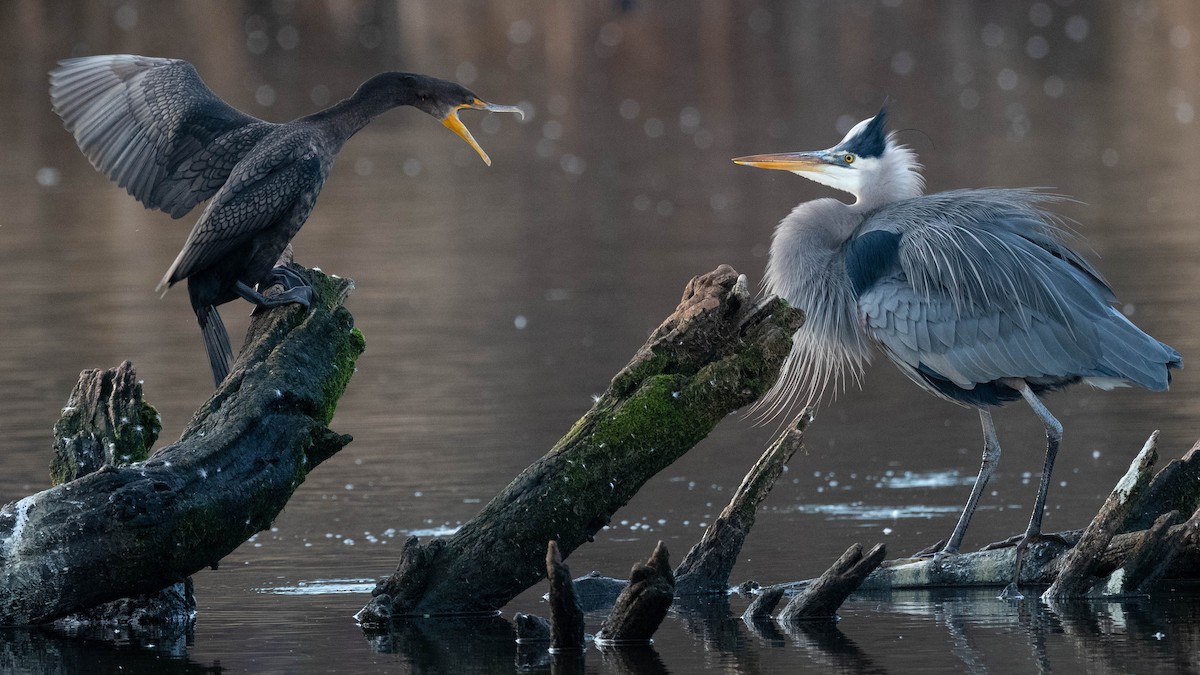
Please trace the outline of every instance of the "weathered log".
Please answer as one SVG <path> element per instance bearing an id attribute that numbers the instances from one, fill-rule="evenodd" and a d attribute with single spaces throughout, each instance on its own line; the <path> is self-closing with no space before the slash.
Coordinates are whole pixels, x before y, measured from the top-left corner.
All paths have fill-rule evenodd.
<path id="1" fill-rule="evenodd" d="M 1119 531 L 1124 533 L 1148 529 L 1160 515 L 1174 510 L 1182 514 L 1190 514 L 1200 508 L 1200 440 L 1181 458 L 1173 459 L 1157 473 Z"/>
<path id="2" fill-rule="evenodd" d="M 1120 508 L 1104 506 L 1094 521 L 1101 532 L 1112 531 L 1114 522 L 1144 522 L 1147 515 L 1159 518 L 1173 506 L 1200 502 L 1200 480 L 1185 481 L 1181 478 L 1192 474 L 1197 462 L 1197 443 L 1182 461 L 1173 461 L 1151 480 L 1147 478 L 1157 435 L 1155 431 L 1110 496 Z M 1102 547 L 1092 545 L 1082 561 L 1089 568 L 1087 589 L 1123 566 L 1129 565 L 1125 574 L 1142 575 L 1150 561 L 1137 561 L 1138 551 L 1149 545 L 1146 539 L 1161 540 L 1171 554 L 1149 553 L 1143 554 L 1160 560 L 1148 573 L 1165 578 L 1197 578 L 1200 574 L 1200 516 L 1194 515 L 1188 522 L 1176 525 L 1162 524 L 1156 534 L 1145 530 L 1115 535 Z M 928 559 L 904 559 L 885 562 L 879 569 L 865 580 L 859 590 L 868 591 L 973 586 L 1004 586 L 1010 582 L 1015 561 L 1015 549 L 1011 547 L 956 554 L 934 564 Z M 1081 539 L 1083 531 L 1056 533 L 1064 542 L 1045 541 L 1032 544 L 1026 553 L 1021 576 L 1022 583 L 1051 584 L 1057 579 L 1065 557 Z M 1099 592 L 1116 591 L 1126 585 L 1120 578 Z M 1136 516 L 1131 519 L 1127 510 L 1132 503 L 1138 504 Z M 1144 582 L 1136 584 L 1139 593 L 1147 590 Z M 1161 505 L 1150 500 L 1154 495 L 1163 500 Z"/>
<path id="3" fill-rule="evenodd" d="M 129 465 L 146 459 L 161 430 L 161 421 L 156 410 L 144 401 L 142 386 L 131 363 L 127 360 L 114 369 L 89 369 L 82 372 L 54 429 L 54 455 L 50 467 L 52 485 L 62 484 L 98 470 L 105 465 L 117 467 Z M 194 621 L 196 605 L 191 578 L 182 581 L 155 592 L 104 603 L 58 619 L 54 625 L 65 630 L 77 630 L 80 626 L 100 624 L 128 626 L 136 630 L 169 626 L 188 630 Z"/>
<path id="4" fill-rule="evenodd" d="M 666 615 L 674 598 L 674 578 L 669 563 L 669 556 L 665 544 L 660 541 L 645 564 L 635 564 L 631 572 L 629 584 L 618 598 L 610 615 L 606 618 L 596 636 L 597 644 L 619 644 L 648 643 Z"/>
<path id="5" fill-rule="evenodd" d="M 803 315 L 776 298 L 752 308 L 745 284 L 731 268 L 723 266 L 690 282 L 678 308 L 654 333 L 593 406 L 549 453 L 529 467 L 454 535 L 406 550 L 398 571 L 376 585 L 371 602 L 356 616 L 365 626 L 378 625 L 392 616 L 494 611 L 545 576 L 545 541 L 556 539 L 564 556 L 591 539 L 644 484 L 701 440 L 729 413 L 756 400 L 773 384 Z"/>
<path id="6" fill-rule="evenodd" d="M 676 593 L 680 595 L 699 594 L 724 594 L 728 590 L 729 578 L 745 540 L 753 524 L 759 506 L 769 493 L 794 453 L 803 446 L 803 434 L 811 420 L 811 411 L 805 410 L 785 429 L 746 475 L 730 502 L 704 533 L 700 541 L 692 547 L 675 571 Z"/>
<path id="7" fill-rule="evenodd" d="M 847 597 L 857 589 L 865 578 L 881 564 L 887 554 L 884 544 L 878 544 L 864 555 L 862 546 L 856 543 L 847 550 L 829 569 L 790 600 L 778 616 L 778 620 L 785 625 L 807 620 L 835 618 L 836 610 L 843 604 Z"/>
<path id="8" fill-rule="evenodd" d="M 1095 517 L 1084 531 L 1080 539 L 1067 553 L 1060 564 L 1055 580 L 1043 594 L 1043 598 L 1081 596 L 1088 594 L 1097 583 L 1095 572 L 1099 566 L 1101 555 L 1107 548 L 1113 537 L 1136 505 L 1142 493 L 1153 477 L 1151 471 L 1157 460 L 1157 440 L 1159 432 L 1155 431 L 1146 442 L 1127 472 L 1117 484 Z"/>
<path id="9" fill-rule="evenodd" d="M 309 471 L 350 441 L 326 427 L 363 348 L 363 340 L 342 304 L 353 283 L 297 267 L 312 283 L 315 296 L 310 310 L 293 304 L 260 314 L 251 321 L 246 342 L 228 378 L 194 416 L 179 441 L 157 451 L 145 461 L 121 468 L 105 465 L 100 470 L 0 508 L 0 625 L 39 623 L 113 599 L 161 589 L 217 562 L 257 531 L 267 528 Z"/>
<path id="10" fill-rule="evenodd" d="M 776 607 L 787 591 L 787 587 L 782 584 L 763 588 L 742 614 L 742 619 L 749 623 L 769 620 Z"/>
<path id="11" fill-rule="evenodd" d="M 1186 534 L 1187 530 L 1177 530 L 1173 536 L 1170 528 L 1183 520 L 1178 511 L 1171 511 L 1159 517 L 1150 528 L 1139 533 L 1137 542 L 1133 550 L 1119 569 L 1106 577 L 1105 581 L 1097 590 L 1100 596 L 1113 597 L 1148 594 L 1150 587 L 1160 579 L 1173 562 Z"/>

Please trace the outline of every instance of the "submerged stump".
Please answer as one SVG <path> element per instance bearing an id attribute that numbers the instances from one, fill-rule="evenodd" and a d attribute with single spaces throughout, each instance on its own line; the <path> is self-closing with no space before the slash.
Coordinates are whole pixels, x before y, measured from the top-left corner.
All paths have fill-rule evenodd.
<path id="1" fill-rule="evenodd" d="M 351 281 L 296 267 L 315 289 L 311 309 L 290 305 L 259 314 L 251 322 L 245 344 L 229 376 L 194 416 L 180 440 L 129 466 L 117 467 L 105 458 L 99 469 L 0 508 L 0 626 L 42 623 L 114 599 L 163 589 L 206 567 L 212 567 L 254 533 L 268 527 L 308 472 L 351 440 L 326 427 L 365 344 L 343 302 L 353 287 Z M 58 461 L 56 472 L 69 479 L 76 473 L 69 462 Z"/>

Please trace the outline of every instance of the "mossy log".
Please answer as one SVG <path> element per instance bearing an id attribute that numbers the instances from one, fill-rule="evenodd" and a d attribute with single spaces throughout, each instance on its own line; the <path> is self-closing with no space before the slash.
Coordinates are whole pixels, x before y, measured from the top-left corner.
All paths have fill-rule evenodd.
<path id="1" fill-rule="evenodd" d="M 257 531 L 267 528 L 309 471 L 350 441 L 326 427 L 365 344 L 343 304 L 353 282 L 295 267 L 315 288 L 311 309 L 290 305 L 263 313 L 252 320 L 244 346 L 227 379 L 193 417 L 179 441 L 156 451 L 147 459 L 122 468 L 107 463 L 97 470 L 0 508 L 0 625 L 37 624 L 117 598 L 159 590 L 219 561 Z"/>
<path id="2" fill-rule="evenodd" d="M 545 542 L 556 539 L 564 557 L 591 538 L 651 478 L 704 438 L 724 416 L 755 401 L 773 384 L 803 315 L 776 298 L 751 307 L 745 280 L 725 265 L 688 283 L 679 308 L 658 327 L 628 365 L 615 376 L 609 388 L 549 453 L 530 466 L 453 536 L 421 545 L 410 538 L 396 572 L 376 585 L 372 602 L 357 615 L 363 625 L 382 625 L 393 616 L 495 611 L 545 576 Z"/>

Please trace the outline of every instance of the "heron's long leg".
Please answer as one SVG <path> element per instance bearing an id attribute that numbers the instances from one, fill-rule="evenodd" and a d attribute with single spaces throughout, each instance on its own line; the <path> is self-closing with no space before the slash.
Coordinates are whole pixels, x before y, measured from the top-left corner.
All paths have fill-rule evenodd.
<path id="1" fill-rule="evenodd" d="M 946 545 L 941 549 L 941 554 L 953 554 L 958 552 L 970 520 L 986 485 L 992 476 L 999 461 L 1001 450 L 990 411 L 985 408 L 980 408 L 979 412 L 984 438 L 984 444 L 981 465 L 969 497 L 952 534 Z"/>
<path id="2" fill-rule="evenodd" d="M 1013 579 L 1015 585 L 1019 580 L 1024 554 L 1029 544 L 1041 537 L 1041 526 L 1052 469 L 1062 436 L 1063 426 L 1050 412 L 1025 381 L 1021 381 L 1017 387 L 1023 397 L 1045 425 L 1047 441 L 1046 455 L 1038 492 L 1033 511 L 1026 532 L 1017 545 Z"/>

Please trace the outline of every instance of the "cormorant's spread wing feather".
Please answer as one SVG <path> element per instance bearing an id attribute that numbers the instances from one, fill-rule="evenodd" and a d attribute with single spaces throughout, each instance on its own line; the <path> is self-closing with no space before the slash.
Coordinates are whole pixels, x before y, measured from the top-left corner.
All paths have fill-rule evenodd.
<path id="1" fill-rule="evenodd" d="M 193 66 L 184 60 L 125 55 L 106 55 L 66 59 L 49 75 L 52 106 L 92 163 L 147 207 L 163 210 L 177 219 L 217 192 L 239 160 L 275 126 L 242 113 L 222 101 L 203 83 Z"/>

